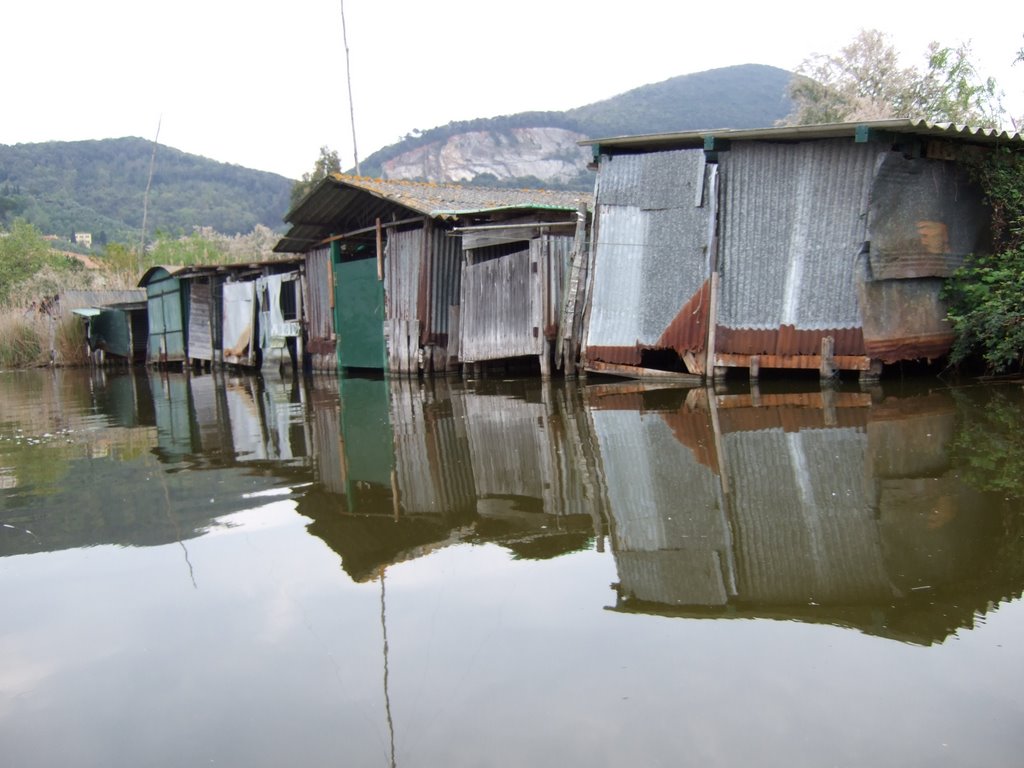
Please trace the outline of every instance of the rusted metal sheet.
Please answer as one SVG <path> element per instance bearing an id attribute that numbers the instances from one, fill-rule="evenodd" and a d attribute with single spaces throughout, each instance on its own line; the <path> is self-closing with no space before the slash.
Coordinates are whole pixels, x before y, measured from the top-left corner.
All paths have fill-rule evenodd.
<path id="1" fill-rule="evenodd" d="M 710 303 L 710 279 L 706 279 L 698 290 L 682 308 L 653 347 L 667 349 L 673 349 L 682 356 L 686 352 L 700 352 L 705 349 Z"/>
<path id="2" fill-rule="evenodd" d="M 862 329 L 858 327 L 815 330 L 800 330 L 789 324 L 776 329 L 756 330 L 743 329 L 737 330 L 719 324 L 716 328 L 716 349 L 723 354 L 790 356 L 801 355 L 818 355 L 821 351 L 821 340 L 826 337 L 832 337 L 835 342 L 835 354 L 841 356 L 866 354 Z"/>
<path id="3" fill-rule="evenodd" d="M 926 158 L 908 158 L 898 151 L 884 154 L 873 184 L 868 224 L 870 243 L 870 279 L 879 280 L 950 276 L 969 254 L 988 251 L 990 247 L 988 232 L 989 215 L 984 206 L 980 189 L 970 179 L 965 169 L 953 162 Z"/>
<path id="4" fill-rule="evenodd" d="M 822 362 L 821 355 L 792 355 L 788 356 L 770 355 L 746 355 L 726 353 L 716 353 L 714 363 L 716 367 L 750 368 L 754 364 L 763 369 L 773 369 L 821 370 Z M 866 371 L 871 370 L 871 358 L 865 356 L 837 355 L 832 357 L 832 362 L 837 370 Z"/>
<path id="5" fill-rule="evenodd" d="M 940 297 L 942 280 L 938 278 L 923 278 L 911 280 L 892 280 L 865 282 L 860 288 L 861 303 L 863 307 L 865 354 L 889 364 L 900 360 L 937 359 L 946 354 L 952 346 L 954 335 L 946 319 L 946 308 Z"/>

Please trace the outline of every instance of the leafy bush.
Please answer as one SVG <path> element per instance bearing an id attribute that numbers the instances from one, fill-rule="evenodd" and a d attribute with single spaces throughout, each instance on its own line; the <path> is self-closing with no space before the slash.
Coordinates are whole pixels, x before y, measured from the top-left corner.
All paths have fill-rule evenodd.
<path id="1" fill-rule="evenodd" d="M 944 288 L 943 297 L 948 306 L 947 318 L 957 336 L 950 356 L 951 364 L 958 365 L 977 353 L 992 372 L 1019 369 L 1024 361 L 1024 153 L 1001 148 L 970 164 L 971 171 L 981 185 L 992 212 L 993 255 L 975 254 L 953 275 Z"/>

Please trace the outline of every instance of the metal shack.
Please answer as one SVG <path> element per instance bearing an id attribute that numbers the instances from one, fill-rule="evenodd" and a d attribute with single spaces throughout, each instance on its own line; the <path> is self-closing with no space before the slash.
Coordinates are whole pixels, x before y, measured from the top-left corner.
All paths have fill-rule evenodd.
<path id="1" fill-rule="evenodd" d="M 301 365 L 303 354 L 303 258 L 296 257 L 249 263 L 179 267 L 159 266 L 150 268 L 138 282 L 146 289 L 150 325 L 148 362 L 156 364 L 175 363 L 209 365 L 224 363 L 248 367 Z"/>
<path id="2" fill-rule="evenodd" d="M 1004 143 L 1020 144 L 1021 137 L 910 120 L 890 120 L 858 124 L 833 124 L 749 130 L 723 130 L 606 139 L 591 141 L 598 169 L 587 320 L 582 343 L 582 363 L 589 369 L 641 374 L 644 367 L 723 375 L 731 367 L 747 368 L 755 378 L 760 368 L 819 369 L 824 376 L 845 369 L 876 377 L 885 363 L 943 357 L 953 341 L 939 293 L 943 282 L 968 254 L 988 248 L 989 220 L 980 192 L 969 180 L 962 159 Z"/>
<path id="3" fill-rule="evenodd" d="M 291 228 L 274 249 L 279 253 L 301 253 L 306 259 L 308 291 L 308 347 L 315 369 L 368 368 L 409 375 L 449 371 L 460 361 L 460 347 L 466 344 L 474 361 L 539 353 L 545 339 L 542 319 L 552 314 L 544 308 L 545 284 L 560 284 L 564 257 L 572 240 L 582 193 L 541 190 L 496 189 L 461 185 L 372 179 L 336 174 L 321 181 L 285 218 Z M 519 302 L 517 320 L 527 316 L 533 324 L 522 323 L 500 343 L 487 348 L 478 339 L 490 333 L 484 326 L 487 309 L 495 316 L 512 302 Z M 472 268 L 486 261 L 502 261 L 506 271 L 487 280 L 471 280 L 468 295 L 463 288 L 464 275 L 478 276 Z M 472 255 L 464 255 L 462 233 L 472 230 Z M 471 319 L 459 321 L 462 301 L 472 308 Z M 553 277 L 543 265 L 558 263 L 558 275 Z M 546 238 L 544 245 L 530 246 L 533 240 Z M 518 293 L 523 281 L 533 281 Z M 496 228 L 486 235 L 482 227 Z M 522 343 L 524 333 L 532 344 Z"/>

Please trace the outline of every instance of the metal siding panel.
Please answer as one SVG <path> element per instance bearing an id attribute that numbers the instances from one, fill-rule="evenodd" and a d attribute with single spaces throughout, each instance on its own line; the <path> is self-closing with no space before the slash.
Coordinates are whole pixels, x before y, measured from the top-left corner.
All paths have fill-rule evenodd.
<path id="1" fill-rule="evenodd" d="M 210 282 L 188 281 L 190 293 L 188 336 L 189 340 L 189 357 L 193 359 L 213 361 L 212 323 L 213 301 Z"/>
<path id="2" fill-rule="evenodd" d="M 704 192 L 708 174 L 701 149 L 617 157 L 602 163 L 596 214 L 598 220 L 590 324 L 587 336 L 587 348 L 634 347 L 660 348 L 664 335 L 678 317 L 683 307 L 699 292 L 708 275 L 708 218 L 712 213 Z"/>
<path id="3" fill-rule="evenodd" d="M 786 324 L 801 330 L 822 330 L 860 327 L 861 320 L 856 291 L 860 255 L 867 237 L 866 220 L 867 198 L 878 152 L 877 146 L 847 142 L 811 142 L 800 144 L 736 144 L 722 156 L 723 200 L 721 223 L 719 325 L 735 329 L 776 330 Z"/>
<path id="4" fill-rule="evenodd" d="M 465 266 L 463 280 L 463 304 L 460 317 L 460 347 L 462 361 L 470 362 L 540 354 L 543 348 L 543 339 L 539 332 L 534 336 L 534 314 L 531 297 L 531 286 L 535 276 L 531 274 L 532 252 L 527 247 L 522 251 L 478 264 Z"/>
<path id="5" fill-rule="evenodd" d="M 431 243 L 434 255 L 431 281 L 429 326 L 426 330 L 428 341 L 439 344 L 446 344 L 449 331 L 448 321 L 450 308 L 459 304 L 462 266 L 462 253 L 460 238 L 451 236 L 443 229 L 431 228 Z"/>
<path id="6" fill-rule="evenodd" d="M 391 231 L 387 237 L 385 266 L 386 300 L 386 317 L 390 320 L 401 320 L 406 321 L 421 320 L 418 302 L 420 277 L 424 244 L 424 234 L 422 228 L 409 230 Z"/>
<path id="7" fill-rule="evenodd" d="M 330 248 L 320 248 L 308 253 L 306 261 L 306 314 L 308 325 L 307 335 L 310 342 L 330 342 L 334 334 L 333 311 L 331 299 L 331 261 Z M 313 349 L 318 354 L 322 353 L 314 344 Z"/>

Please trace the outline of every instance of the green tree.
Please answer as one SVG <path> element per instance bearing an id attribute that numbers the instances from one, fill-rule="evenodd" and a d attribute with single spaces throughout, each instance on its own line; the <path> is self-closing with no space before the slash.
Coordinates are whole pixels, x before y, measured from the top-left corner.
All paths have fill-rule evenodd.
<path id="1" fill-rule="evenodd" d="M 927 50 L 925 69 L 899 66 L 898 54 L 887 35 L 877 30 L 861 30 L 857 36 L 836 55 L 813 54 L 800 65 L 790 85 L 789 94 L 794 103 L 794 111 L 781 122 L 785 124 L 807 124 L 897 118 L 918 118 L 936 122 L 951 122 L 982 127 L 996 127 L 1003 116 L 995 81 L 991 78 L 982 78 L 970 59 L 971 51 L 968 44 L 947 48 L 933 42 Z"/>
<path id="2" fill-rule="evenodd" d="M 9 300 L 13 289 L 36 274 L 48 261 L 50 249 L 35 226 L 17 218 L 13 223 L 9 231 L 0 230 L 0 304 L 6 304 Z"/>
<path id="3" fill-rule="evenodd" d="M 999 372 L 1014 368 L 1019 369 L 1024 361 L 1024 153 L 1003 147 L 990 152 L 969 166 L 984 191 L 992 214 L 993 254 L 974 254 L 946 283 L 943 294 L 948 306 L 947 318 L 957 336 L 950 357 L 951 364 L 958 365 L 978 354 L 990 371 Z"/>
<path id="4" fill-rule="evenodd" d="M 301 180 L 295 182 L 291 190 L 290 207 L 294 208 L 320 181 L 332 174 L 341 172 L 340 159 L 336 150 L 330 150 L 326 145 L 321 147 L 319 156 L 315 162 L 313 171 L 304 173 Z"/>

